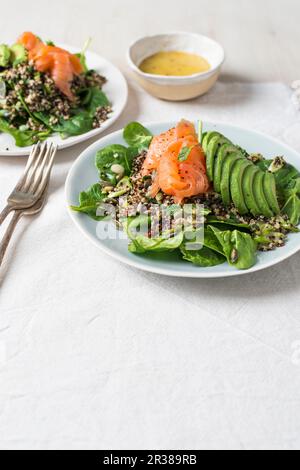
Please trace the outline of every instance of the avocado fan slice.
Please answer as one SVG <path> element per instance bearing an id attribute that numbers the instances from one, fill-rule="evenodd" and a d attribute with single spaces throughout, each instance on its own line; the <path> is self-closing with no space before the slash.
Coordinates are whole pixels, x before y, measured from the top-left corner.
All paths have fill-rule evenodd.
<path id="1" fill-rule="evenodd" d="M 243 159 L 236 162 L 233 168 L 230 179 L 230 188 L 232 201 L 239 212 L 242 215 L 249 213 L 248 207 L 245 202 L 243 190 L 244 175 L 246 170 L 251 163 L 245 159 Z"/>
<path id="2" fill-rule="evenodd" d="M 206 154 L 206 158 L 207 174 L 210 181 L 213 182 L 214 176 L 214 171 L 215 159 L 221 145 L 226 144 L 224 143 L 229 143 L 228 139 L 223 136 L 220 134 L 217 136 L 213 137 L 209 143 L 208 148 Z"/>
<path id="3" fill-rule="evenodd" d="M 25 61 L 27 57 L 27 53 L 26 50 L 23 45 L 19 44 L 14 44 L 11 48 L 11 59 L 13 63 L 13 65 L 16 65 Z"/>
<path id="4" fill-rule="evenodd" d="M 238 160 L 246 160 L 238 153 L 235 152 L 230 154 L 226 153 L 226 154 L 222 168 L 221 181 L 221 194 L 223 202 L 225 206 L 229 206 L 231 204 L 230 181 L 232 170 L 235 164 Z"/>
<path id="5" fill-rule="evenodd" d="M 276 185 L 276 181 L 274 176 L 271 172 L 266 172 L 264 176 L 264 180 L 263 185 L 264 193 L 270 208 L 272 209 L 273 213 L 277 215 L 280 213 L 280 209 L 277 197 Z"/>
<path id="6" fill-rule="evenodd" d="M 237 148 L 232 144 L 227 142 L 222 145 L 221 146 L 218 151 L 214 163 L 214 171 L 213 178 L 214 188 L 215 192 L 220 193 L 221 191 L 221 185 L 222 169 L 224 161 L 225 160 L 227 155 L 232 153 L 239 154 L 239 152 Z"/>
<path id="7" fill-rule="evenodd" d="M 264 178 L 265 174 L 264 172 L 259 170 L 255 175 L 254 180 L 253 187 L 254 197 L 257 204 L 259 208 L 260 214 L 268 218 L 269 218 L 273 217 L 273 213 L 267 201 L 264 191 Z"/>
<path id="8" fill-rule="evenodd" d="M 8 67 L 8 66 L 10 62 L 10 58 L 11 54 L 10 50 L 8 46 L 4 44 L 3 44 L 1 45 L 0 46 L 0 67 Z"/>
<path id="9" fill-rule="evenodd" d="M 257 216 L 259 216 L 261 212 L 254 195 L 254 182 L 256 173 L 260 171 L 259 170 L 255 165 L 250 165 L 246 170 L 244 175 L 243 188 L 243 192 L 245 201 L 248 208 L 252 215 Z"/>
<path id="10" fill-rule="evenodd" d="M 215 131 L 211 131 L 203 134 L 203 138 L 201 144 L 203 149 L 205 153 L 207 152 L 209 143 L 212 138 L 218 135 L 219 137 L 220 133 Z"/>

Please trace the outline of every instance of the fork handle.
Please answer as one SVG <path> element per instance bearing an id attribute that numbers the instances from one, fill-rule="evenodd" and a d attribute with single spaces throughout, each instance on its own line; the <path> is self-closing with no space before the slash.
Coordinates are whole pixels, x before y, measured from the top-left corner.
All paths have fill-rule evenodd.
<path id="1" fill-rule="evenodd" d="M 20 209 L 19 211 L 15 211 L 12 219 L 8 227 L 0 244 L 0 267 L 1 265 L 3 260 L 9 244 L 15 229 L 18 223 L 22 216 L 22 212 Z"/>
<path id="2" fill-rule="evenodd" d="M 4 209 L 0 214 L 0 225 L 2 225 L 2 224 L 7 217 L 13 209 L 14 208 L 10 205 L 7 205 Z"/>

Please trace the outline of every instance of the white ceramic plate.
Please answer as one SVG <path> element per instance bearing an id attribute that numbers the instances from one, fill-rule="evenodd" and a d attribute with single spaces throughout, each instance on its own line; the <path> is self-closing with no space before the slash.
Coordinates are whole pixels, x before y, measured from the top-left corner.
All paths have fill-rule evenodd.
<path id="1" fill-rule="evenodd" d="M 107 60 L 96 54 L 91 52 L 86 52 L 88 67 L 95 70 L 99 73 L 107 78 L 107 83 L 103 86 L 103 90 L 112 104 L 113 110 L 108 120 L 102 124 L 101 128 L 93 130 L 85 134 L 68 138 L 64 140 L 58 135 L 54 135 L 48 139 L 58 145 L 60 150 L 75 145 L 91 138 L 103 132 L 111 126 L 119 117 L 126 106 L 128 95 L 128 90 L 127 83 L 124 77 L 117 67 Z M 14 143 L 14 139 L 9 134 L 0 133 L 0 156 L 19 156 L 28 155 L 30 151 L 30 147 L 22 148 L 17 147 Z M 59 46 L 73 53 L 79 52 L 80 49 L 61 44 Z"/>
<path id="2" fill-rule="evenodd" d="M 257 264 L 249 270 L 239 271 L 227 264 L 208 268 L 202 268 L 184 261 L 177 254 L 159 255 L 136 255 L 129 253 L 127 248 L 128 244 L 127 240 L 100 240 L 97 236 L 97 223 L 83 214 L 75 213 L 69 209 L 71 217 L 77 227 L 92 243 L 108 254 L 122 262 L 145 271 L 176 277 L 205 278 L 215 278 L 235 276 L 264 269 L 274 265 L 286 259 L 300 250 L 300 234 L 291 234 L 285 247 L 278 249 L 273 252 L 259 253 Z M 300 157 L 298 153 L 280 142 L 272 138 L 257 132 L 229 125 L 205 122 L 203 131 L 212 130 L 217 130 L 225 135 L 235 143 L 243 147 L 251 153 L 260 152 L 267 158 L 272 158 L 278 155 L 284 155 L 289 163 L 300 169 Z M 118 131 L 101 139 L 84 151 L 74 163 L 69 173 L 66 183 L 66 197 L 68 206 L 77 205 L 79 193 L 97 181 L 97 173 L 94 162 L 96 151 L 110 144 L 124 144 L 122 137 L 122 131 Z M 144 124 L 154 134 L 158 134 L 174 126 L 175 122 Z M 110 230 L 115 230 L 113 224 Z"/>

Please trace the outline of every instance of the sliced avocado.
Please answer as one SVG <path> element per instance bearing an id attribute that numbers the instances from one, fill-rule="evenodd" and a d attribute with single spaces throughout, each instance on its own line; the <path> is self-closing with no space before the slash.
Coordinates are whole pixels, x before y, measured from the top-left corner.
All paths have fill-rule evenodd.
<path id="1" fill-rule="evenodd" d="M 264 177 L 265 173 L 261 171 L 258 171 L 255 175 L 253 186 L 254 197 L 257 204 L 259 208 L 260 214 L 264 216 L 269 218 L 273 217 L 273 213 L 268 204 L 266 197 L 264 193 Z"/>
<path id="2" fill-rule="evenodd" d="M 205 153 L 207 152 L 208 146 L 209 143 L 212 138 L 218 135 L 220 135 L 221 134 L 215 131 L 211 131 L 204 134 L 206 135 L 203 135 L 202 146 L 202 147 Z"/>
<path id="3" fill-rule="evenodd" d="M 236 161 L 231 174 L 230 181 L 230 185 L 231 197 L 233 202 L 235 206 L 238 210 L 241 215 L 247 214 L 249 211 L 244 198 L 243 188 L 244 176 L 246 170 L 251 163 L 244 158 L 244 159 Z"/>
<path id="4" fill-rule="evenodd" d="M 221 183 L 222 169 L 224 161 L 225 160 L 227 155 L 233 153 L 237 154 L 239 153 L 236 147 L 230 143 L 226 142 L 219 148 L 216 158 L 215 157 L 214 170 L 213 178 L 214 188 L 215 192 L 220 193 L 221 191 Z"/>
<path id="5" fill-rule="evenodd" d="M 244 199 L 249 210 L 254 216 L 258 216 L 261 214 L 260 209 L 258 205 L 254 196 L 254 181 L 256 173 L 260 171 L 259 170 L 255 165 L 250 165 L 246 170 L 244 175 L 243 186 Z"/>
<path id="6" fill-rule="evenodd" d="M 27 59 L 27 54 L 26 50 L 23 45 L 20 44 L 16 44 L 12 46 L 10 50 L 11 52 L 11 60 L 13 64 L 13 65 L 17 65 L 23 62 Z"/>
<path id="7" fill-rule="evenodd" d="M 1 45 L 0 46 L 0 67 L 8 67 L 8 66 L 10 62 L 11 53 L 9 48 L 7 45 L 3 44 Z"/>
<path id="8" fill-rule="evenodd" d="M 273 213 L 277 215 L 280 213 L 280 209 L 277 197 L 276 186 L 276 182 L 274 174 L 270 173 L 271 172 L 266 172 L 264 176 L 264 184 L 263 186 L 265 195 L 270 208 L 272 209 Z"/>
<path id="9" fill-rule="evenodd" d="M 238 160 L 246 160 L 240 154 L 236 153 L 229 154 L 227 153 L 222 167 L 221 182 L 221 194 L 223 202 L 225 206 L 229 206 L 231 204 L 230 181 L 232 170 L 235 164 Z"/>
<path id="10" fill-rule="evenodd" d="M 214 177 L 214 171 L 215 159 L 221 145 L 222 145 L 230 142 L 225 137 L 220 134 L 215 136 L 210 140 L 207 150 L 206 155 L 207 174 L 210 181 L 213 181 Z"/>

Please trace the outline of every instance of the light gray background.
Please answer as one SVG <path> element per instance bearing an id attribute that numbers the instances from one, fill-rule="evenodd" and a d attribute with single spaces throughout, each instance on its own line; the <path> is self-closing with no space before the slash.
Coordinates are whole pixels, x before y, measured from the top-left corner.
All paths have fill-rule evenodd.
<path id="1" fill-rule="evenodd" d="M 63 186 L 68 169 L 86 144 L 59 153 L 52 180 L 49 202 L 42 214 L 31 223 L 22 221 L 0 275 L 0 448 L 53 449 L 57 448 L 112 449 L 147 448 L 166 449 L 264 449 L 300 449 L 300 325 L 299 254 L 271 270 L 237 279 L 202 281 L 169 279 L 139 272 L 113 261 L 83 239 L 69 220 L 64 204 Z M 207 34 L 223 44 L 228 55 L 221 81 L 208 96 L 187 104 L 169 104 L 148 98 L 130 81 L 130 103 L 114 130 L 133 119 L 149 120 L 187 117 L 226 121 L 253 127 L 279 137 L 300 150 L 299 134 L 300 119 L 291 103 L 289 88 L 276 82 L 290 83 L 300 78 L 299 29 L 300 5 L 297 0 L 191 0 L 185 3 L 173 0 L 88 0 L 27 1 L 0 2 L 0 41 L 14 39 L 24 30 L 33 30 L 42 36 L 80 47 L 89 36 L 93 37 L 93 49 L 111 60 L 127 74 L 125 52 L 130 42 L 141 35 L 169 30 L 189 30 Z M 25 164 L 21 158 L 0 158 L 0 206 Z"/>
<path id="2" fill-rule="evenodd" d="M 1 26 L 0 37 L 4 39 L 8 37 L 14 38 L 24 29 L 37 31 L 44 37 L 55 38 L 59 41 L 81 46 L 88 36 L 94 38 L 93 49 L 124 69 L 126 65 L 124 57 L 128 44 L 140 36 L 165 31 L 180 30 L 193 31 L 209 35 L 223 44 L 227 53 L 227 60 L 224 73 L 249 80 L 291 81 L 300 70 L 299 40 L 299 28 L 300 6 L 298 0 L 190 0 L 186 3 L 178 0 L 153 0 L 149 1 L 133 0 L 65 0 L 39 1 L 29 0 L 25 2 L 18 0 L 7 2 L 1 0 Z"/>

